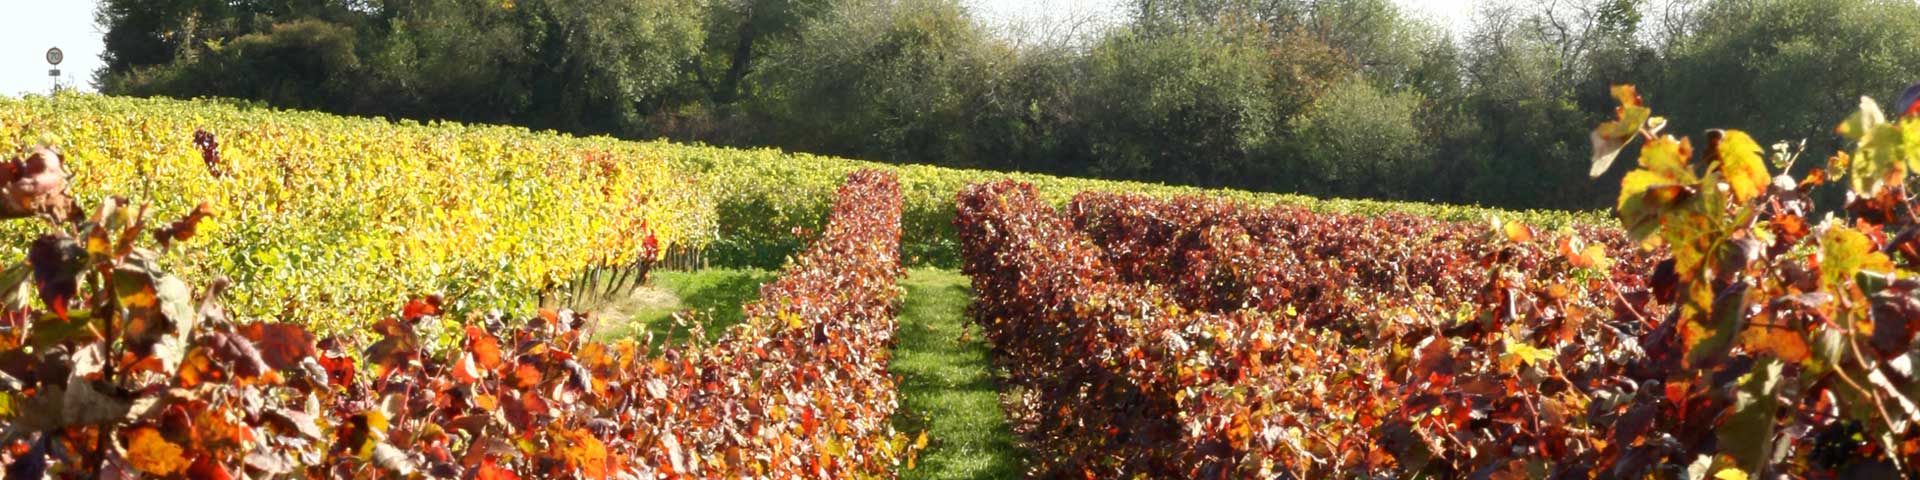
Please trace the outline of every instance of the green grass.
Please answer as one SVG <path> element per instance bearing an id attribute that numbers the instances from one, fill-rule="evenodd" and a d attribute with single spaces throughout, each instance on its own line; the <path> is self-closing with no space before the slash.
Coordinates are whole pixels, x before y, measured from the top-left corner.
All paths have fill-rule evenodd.
<path id="1" fill-rule="evenodd" d="M 979 338 L 961 340 L 966 321 L 963 312 L 971 297 L 968 278 L 952 270 L 914 269 L 903 282 L 905 293 L 897 335 L 898 343 L 890 370 L 902 378 L 900 387 L 901 409 L 896 414 L 896 427 L 913 434 L 928 430 L 929 448 L 921 457 L 917 469 L 901 472 L 905 479 L 1021 478 L 1020 458 L 999 403 L 999 396 L 991 372 L 987 348 Z"/>
<path id="2" fill-rule="evenodd" d="M 752 269 L 709 269 L 692 272 L 664 271 L 649 273 L 648 285 L 654 289 L 673 294 L 662 299 L 642 295 L 632 298 L 615 300 L 602 307 L 598 311 L 616 310 L 625 315 L 624 324 L 611 326 L 599 335 L 603 338 L 613 339 L 636 336 L 644 329 L 655 334 L 655 348 L 665 342 L 678 345 L 691 340 L 691 329 L 686 325 L 676 325 L 673 314 L 692 310 L 696 315 L 685 316 L 691 322 L 700 322 L 705 329 L 705 340 L 715 340 L 726 328 L 744 321 L 742 304 L 757 299 L 760 285 L 775 278 L 777 272 Z"/>
<path id="3" fill-rule="evenodd" d="M 898 340 L 890 370 L 900 377 L 900 407 L 895 416 L 895 427 L 911 435 L 927 432 L 930 446 L 920 456 L 917 468 L 901 472 L 906 479 L 1021 478 L 1021 460 L 999 402 L 986 347 L 978 338 L 961 341 L 966 322 L 963 312 L 971 297 L 968 278 L 952 270 L 915 269 L 901 282 L 905 291 L 896 336 Z M 655 272 L 649 285 L 679 297 L 677 302 L 639 299 L 611 303 L 611 307 L 628 307 L 629 326 L 606 331 L 603 338 L 618 338 L 637 334 L 642 324 L 658 337 L 672 324 L 671 313 L 691 308 L 703 312 L 709 339 L 742 319 L 741 305 L 758 297 L 758 286 L 776 276 L 772 271 L 744 269 L 712 269 L 693 272 Z M 688 337 L 685 327 L 676 327 L 671 342 L 685 342 Z"/>

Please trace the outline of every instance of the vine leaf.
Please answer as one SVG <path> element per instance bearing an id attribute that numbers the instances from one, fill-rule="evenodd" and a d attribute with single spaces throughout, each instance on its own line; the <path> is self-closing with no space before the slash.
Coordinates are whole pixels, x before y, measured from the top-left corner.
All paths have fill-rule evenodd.
<path id="1" fill-rule="evenodd" d="M 29 281 L 32 273 L 32 266 L 25 262 L 14 264 L 0 272 L 0 308 L 10 311 L 18 311 L 31 308 L 34 295 L 34 291 Z"/>
<path id="2" fill-rule="evenodd" d="M 156 241 L 164 247 L 171 245 L 175 242 L 188 240 L 196 235 L 200 224 L 207 218 L 213 216 L 213 208 L 205 202 L 199 204 L 183 218 L 170 223 L 166 226 L 152 231 Z"/>
<path id="3" fill-rule="evenodd" d="M 126 459 L 131 466 L 142 472 L 163 477 L 185 470 L 188 465 L 187 460 L 183 457 L 184 451 L 181 447 L 166 440 L 158 430 L 152 427 L 137 427 L 128 431 Z"/>
<path id="4" fill-rule="evenodd" d="M 1807 340 L 1800 331 L 1783 322 L 1764 321 L 1747 328 L 1741 332 L 1739 342 L 1747 351 L 1755 353 L 1771 353 L 1785 362 L 1798 363 L 1811 358 L 1812 352 Z"/>
<path id="5" fill-rule="evenodd" d="M 1683 139 L 1677 141 L 1669 135 L 1648 142 L 1642 149 L 1639 162 L 1640 168 L 1628 173 L 1622 181 L 1622 188 L 1616 207 L 1630 238 L 1636 241 L 1644 241 L 1660 228 L 1662 215 L 1681 209 L 1683 204 L 1695 194 L 1699 181 L 1687 166 L 1687 160 L 1691 155 L 1691 144 Z"/>
<path id="6" fill-rule="evenodd" d="M 77 292 L 79 272 L 83 271 L 86 254 L 79 244 L 64 234 L 47 234 L 39 237 L 29 245 L 26 258 L 32 269 L 32 275 L 39 298 L 46 307 L 62 320 L 68 319 L 68 304 Z"/>
<path id="7" fill-rule="evenodd" d="M 1851 228 L 1835 225 L 1822 232 L 1820 239 L 1820 267 L 1822 286 L 1826 291 L 1838 291 L 1841 283 L 1852 279 L 1863 270 L 1886 272 L 1893 270 L 1892 261 L 1883 253 L 1875 250 L 1870 239 L 1863 233 Z"/>
<path id="8" fill-rule="evenodd" d="M 1612 87 L 1612 94 L 1621 104 L 1616 109 L 1616 120 L 1603 123 L 1590 133 L 1593 150 L 1591 161 L 1590 177 L 1598 177 L 1606 172 L 1624 148 L 1648 121 L 1651 113 L 1632 85 L 1617 85 Z"/>
<path id="9" fill-rule="evenodd" d="M 253 343 L 261 358 L 275 370 L 288 371 L 298 369 L 305 359 L 316 355 L 314 336 L 304 328 L 296 324 L 278 323 L 262 323 L 258 322 L 235 328 L 238 333 Z"/>
<path id="10" fill-rule="evenodd" d="M 491 457 L 487 457 L 482 459 L 480 464 L 476 471 L 475 480 L 520 480 L 519 476 L 510 470 L 500 467 L 496 461 Z"/>
<path id="11" fill-rule="evenodd" d="M 164 372 L 170 373 L 176 370 L 189 345 L 188 340 L 197 318 L 190 291 L 184 282 L 160 270 L 151 251 L 137 250 L 113 271 L 114 292 L 127 315 L 122 321 L 119 329 L 130 351 L 142 356 L 151 356 L 160 360 Z"/>
<path id="12" fill-rule="evenodd" d="M 1752 370 L 1740 378 L 1731 413 L 1723 422 L 1719 429 L 1719 445 L 1723 454 L 1728 455 L 1742 472 L 1761 472 L 1769 462 L 1769 450 L 1773 443 L 1774 425 L 1779 404 L 1777 396 L 1784 364 L 1776 359 L 1766 358 L 1759 361 Z"/>
<path id="13" fill-rule="evenodd" d="M 1749 283 L 1739 282 L 1719 293 L 1712 302 L 1710 316 L 1706 322 L 1690 322 L 1685 340 L 1688 351 L 1688 364 L 1696 368 L 1706 368 L 1716 364 L 1727 356 L 1732 346 L 1732 342 L 1741 332 L 1746 321 L 1747 307 L 1752 304 L 1745 299 L 1751 288 Z"/>
<path id="14" fill-rule="evenodd" d="M 1762 158 L 1762 149 L 1747 133 L 1737 130 L 1714 131 L 1712 147 L 1735 201 L 1743 204 L 1765 192 L 1772 179 Z"/>
<path id="15" fill-rule="evenodd" d="M 1882 188 L 1902 183 L 1911 168 L 1915 168 L 1906 157 L 1905 133 L 1899 124 L 1888 123 L 1882 110 L 1871 98 L 1861 97 L 1858 111 L 1836 127 L 1835 132 L 1857 144 L 1852 156 L 1842 152 L 1834 157 L 1833 165 L 1845 167 L 1850 176 L 1850 187 L 1856 194 L 1871 197 Z"/>
<path id="16" fill-rule="evenodd" d="M 24 158 L 0 163 L 0 196 L 4 196 L 4 201 L 0 201 L 0 218 L 21 218 L 31 216 L 38 212 L 49 213 L 62 220 L 72 218 L 73 205 L 66 188 L 68 173 L 58 152 L 46 147 L 36 147 Z"/>

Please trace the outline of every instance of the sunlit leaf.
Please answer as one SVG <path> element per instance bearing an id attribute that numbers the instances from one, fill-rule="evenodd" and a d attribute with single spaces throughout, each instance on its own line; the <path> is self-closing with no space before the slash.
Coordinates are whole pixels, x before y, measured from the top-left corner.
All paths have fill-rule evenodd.
<path id="1" fill-rule="evenodd" d="M 1670 137 L 1661 137 L 1648 142 L 1641 150 L 1640 168 L 1630 172 L 1622 181 L 1622 189 L 1616 205 L 1619 215 L 1631 238 L 1638 241 L 1649 237 L 1662 225 L 1662 215 L 1681 209 L 1683 203 L 1691 199 L 1697 190 L 1699 182 L 1685 164 L 1692 149 L 1685 140 L 1676 141 Z"/>
<path id="2" fill-rule="evenodd" d="M 1893 269 L 1891 260 L 1883 253 L 1878 251 L 1873 247 L 1872 242 L 1865 234 L 1851 228 L 1837 225 L 1831 225 L 1820 233 L 1820 266 L 1822 285 L 1830 289 L 1838 289 L 1842 282 L 1850 281 L 1862 270 L 1885 272 Z"/>
<path id="3" fill-rule="evenodd" d="M 1736 203 L 1746 203 L 1765 191 L 1772 179 L 1762 158 L 1762 148 L 1744 132 L 1737 130 L 1724 130 L 1714 137 L 1713 150 Z"/>
<path id="4" fill-rule="evenodd" d="M 168 476 L 185 470 L 190 462 L 183 457 L 184 451 L 180 446 L 166 440 L 159 431 L 151 427 L 137 427 L 126 431 L 127 443 L 126 460 L 135 468 L 144 473 L 161 476 Z"/>
<path id="5" fill-rule="evenodd" d="M 1644 104 L 1632 85 L 1617 85 L 1612 88 L 1612 95 L 1620 104 L 1616 109 L 1615 119 L 1604 123 L 1591 132 L 1590 138 L 1593 148 L 1591 169 L 1589 173 L 1591 177 L 1598 177 L 1606 172 L 1620 152 L 1625 147 L 1647 122 L 1652 113 Z"/>

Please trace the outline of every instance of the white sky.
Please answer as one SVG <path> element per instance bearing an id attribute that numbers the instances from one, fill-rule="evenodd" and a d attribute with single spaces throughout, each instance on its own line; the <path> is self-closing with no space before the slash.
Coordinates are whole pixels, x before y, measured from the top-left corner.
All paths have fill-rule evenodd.
<path id="1" fill-rule="evenodd" d="M 99 56 L 102 49 L 101 30 L 95 25 L 93 16 L 96 0 L 0 0 L 0 17 L 8 21 L 0 30 L 0 96 L 16 96 L 24 92 L 48 92 L 53 84 L 44 55 L 48 48 L 58 46 L 65 54 L 60 83 L 91 91 L 92 73 L 102 65 Z M 1045 26 L 1077 23 L 1091 29 L 1124 18 L 1124 0 L 966 0 L 982 18 L 995 25 L 1016 30 L 1023 26 Z M 1464 27 L 1482 0 L 1396 0 L 1417 12 L 1458 30 Z"/>
<path id="2" fill-rule="evenodd" d="M 0 0 L 0 17 L 7 20 L 6 25 L 0 28 L 0 95 L 16 96 L 23 92 L 45 93 L 51 90 L 54 80 L 47 75 L 50 67 L 43 58 L 48 48 L 58 46 L 66 56 L 61 66 L 61 85 L 76 85 L 91 91 L 92 72 L 101 66 L 100 55 L 102 48 L 101 32 L 93 22 L 94 0 Z"/>

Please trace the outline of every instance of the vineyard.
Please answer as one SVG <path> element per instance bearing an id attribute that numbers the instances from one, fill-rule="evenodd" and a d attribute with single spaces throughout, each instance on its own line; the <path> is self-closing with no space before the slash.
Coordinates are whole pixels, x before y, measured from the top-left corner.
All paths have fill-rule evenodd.
<path id="1" fill-rule="evenodd" d="M 1888 115 L 1869 99 L 1835 130 L 1854 146 L 1820 164 L 1784 146 L 1770 151 L 1737 129 L 1677 138 L 1629 86 L 1616 87 L 1617 117 L 1593 130 L 1595 176 L 1632 157 L 1612 215 L 1340 200 L 851 161 L 800 154 L 562 136 L 508 128 L 352 119 L 219 103 L 71 96 L 0 101 L 0 136 L 21 146 L 0 169 L 0 261 L 0 464 L 21 478 L 850 478 L 1004 476 L 1055 478 L 1887 478 L 1920 472 L 1920 276 L 1920 217 L 1905 188 L 1920 163 L 1920 111 Z M 725 325 L 711 312 L 674 313 L 665 331 L 574 308 L 641 290 L 672 255 L 686 267 L 773 268 Z M 1815 209 L 1821 189 L 1845 189 L 1842 208 Z"/>

